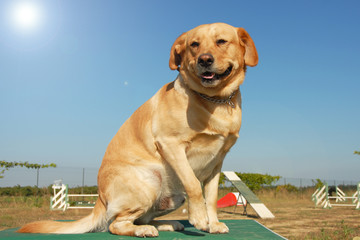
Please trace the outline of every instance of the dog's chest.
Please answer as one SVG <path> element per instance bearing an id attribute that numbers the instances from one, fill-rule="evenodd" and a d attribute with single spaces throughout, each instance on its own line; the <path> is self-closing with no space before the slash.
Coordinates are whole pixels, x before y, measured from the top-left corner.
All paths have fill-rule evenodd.
<path id="1" fill-rule="evenodd" d="M 223 160 L 226 154 L 235 143 L 237 139 L 241 124 L 241 109 L 239 108 L 233 110 L 229 113 L 228 108 L 219 108 L 210 115 L 209 115 L 206 121 L 202 122 L 199 118 L 188 118 L 188 123 L 190 127 L 195 133 L 188 143 L 186 150 L 187 158 L 195 174 L 200 181 L 203 181 L 213 173 L 215 167 L 218 167 Z"/>
<path id="2" fill-rule="evenodd" d="M 203 133 L 195 136 L 192 140 L 188 145 L 186 149 L 186 154 L 189 162 L 195 174 L 198 178 L 201 181 L 205 180 L 213 171 L 216 166 L 222 161 L 228 151 L 235 142 L 237 138 L 237 134 L 231 134 L 225 137 L 225 136 L 219 134 L 217 135 L 211 135 Z"/>

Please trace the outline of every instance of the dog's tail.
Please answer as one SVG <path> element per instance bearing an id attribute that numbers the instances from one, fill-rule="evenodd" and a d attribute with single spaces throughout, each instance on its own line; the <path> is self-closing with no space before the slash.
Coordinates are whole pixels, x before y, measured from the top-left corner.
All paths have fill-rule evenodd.
<path id="1" fill-rule="evenodd" d="M 106 231 L 108 226 L 106 216 L 106 209 L 102 201 L 98 198 L 94 208 L 91 214 L 77 221 L 64 222 L 54 221 L 40 221 L 27 224 L 21 228 L 16 232 L 23 233 L 46 233 L 69 234 L 74 234 L 90 232 L 95 232 Z"/>

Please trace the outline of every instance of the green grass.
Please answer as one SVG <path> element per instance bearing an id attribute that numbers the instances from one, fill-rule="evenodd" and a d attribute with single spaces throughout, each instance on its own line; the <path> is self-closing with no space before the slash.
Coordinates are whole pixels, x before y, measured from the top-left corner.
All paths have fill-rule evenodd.
<path id="1" fill-rule="evenodd" d="M 0 216 L 0 226 L 3 227 L 10 227 L 12 226 L 14 221 L 14 217 L 13 217 L 9 215 L 4 215 Z"/>

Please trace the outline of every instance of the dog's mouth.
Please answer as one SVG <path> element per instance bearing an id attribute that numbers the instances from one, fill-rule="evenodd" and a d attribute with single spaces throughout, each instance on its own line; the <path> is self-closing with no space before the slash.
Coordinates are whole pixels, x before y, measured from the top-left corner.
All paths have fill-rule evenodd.
<path id="1" fill-rule="evenodd" d="M 200 76 L 202 80 L 202 82 L 206 84 L 210 84 L 214 83 L 214 81 L 223 79 L 224 78 L 228 76 L 232 71 L 233 66 L 229 66 L 224 73 L 220 74 L 219 74 L 212 72 L 207 71 L 201 74 Z"/>

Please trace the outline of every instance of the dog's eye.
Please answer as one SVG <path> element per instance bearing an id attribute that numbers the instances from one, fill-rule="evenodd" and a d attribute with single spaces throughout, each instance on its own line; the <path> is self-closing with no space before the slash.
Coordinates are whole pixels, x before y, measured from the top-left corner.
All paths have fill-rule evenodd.
<path id="1" fill-rule="evenodd" d="M 199 45 L 199 42 L 193 41 L 195 42 L 192 42 L 190 46 L 194 48 L 199 47 L 200 43 Z"/>
<path id="2" fill-rule="evenodd" d="M 227 43 L 227 41 L 223 39 L 220 39 L 216 41 L 217 46 L 218 45 L 222 45 L 226 43 Z"/>

